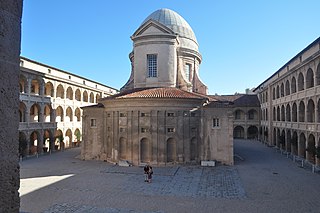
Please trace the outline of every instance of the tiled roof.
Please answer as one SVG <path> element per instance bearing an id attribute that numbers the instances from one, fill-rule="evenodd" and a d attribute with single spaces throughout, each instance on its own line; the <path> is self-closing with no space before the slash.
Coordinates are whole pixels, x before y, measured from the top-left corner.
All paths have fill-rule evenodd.
<path id="1" fill-rule="evenodd" d="M 257 95 L 239 94 L 235 94 L 237 95 L 223 95 L 219 96 L 215 95 L 216 96 L 210 96 L 220 101 L 226 101 L 233 102 L 234 104 L 234 106 L 255 106 L 259 107 L 260 105 L 260 103 L 258 99 Z"/>
<path id="2" fill-rule="evenodd" d="M 237 95 L 217 95 L 211 96 L 211 97 L 216 99 L 220 101 L 229 101 L 234 103 L 234 106 L 250 106 L 255 107 L 253 106 L 259 107 L 260 105 L 260 103 L 257 95 L 239 94 L 235 94 Z"/>
<path id="3" fill-rule="evenodd" d="M 189 92 L 175 88 L 171 87 L 168 87 L 164 88 L 137 88 L 130 90 L 126 90 L 115 95 L 104 98 L 107 99 L 120 99 L 139 98 L 167 98 L 194 99 L 207 99 L 210 97 L 205 96 L 195 93 Z"/>

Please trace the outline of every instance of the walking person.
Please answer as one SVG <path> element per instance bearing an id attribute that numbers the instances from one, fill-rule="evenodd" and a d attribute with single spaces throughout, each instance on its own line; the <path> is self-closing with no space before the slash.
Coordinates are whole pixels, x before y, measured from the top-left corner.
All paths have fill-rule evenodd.
<path id="1" fill-rule="evenodd" d="M 149 174 L 148 175 L 149 170 L 149 166 L 147 163 L 144 167 L 145 181 L 146 182 L 148 182 L 148 178 Z"/>
<path id="2" fill-rule="evenodd" d="M 153 170 L 151 166 L 149 166 L 148 175 L 148 181 L 150 184 L 152 180 Z"/>

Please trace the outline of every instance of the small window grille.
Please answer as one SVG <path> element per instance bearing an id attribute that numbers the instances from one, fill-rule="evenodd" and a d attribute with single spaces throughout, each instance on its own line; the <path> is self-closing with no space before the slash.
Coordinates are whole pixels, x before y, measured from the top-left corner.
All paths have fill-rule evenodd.
<path id="1" fill-rule="evenodd" d="M 220 122 L 219 118 L 213 118 L 213 127 L 219 127 L 220 126 Z"/>
<path id="2" fill-rule="evenodd" d="M 92 127 L 96 127 L 96 119 L 91 119 L 90 126 Z"/>
<path id="3" fill-rule="evenodd" d="M 149 129 L 147 128 L 141 128 L 141 133 L 145 133 L 149 132 Z"/>
<path id="4" fill-rule="evenodd" d="M 171 133 L 175 132 L 175 128 L 169 128 L 168 127 L 167 132 Z"/>
<path id="5" fill-rule="evenodd" d="M 167 116 L 170 117 L 174 117 L 174 113 L 167 113 Z"/>
<path id="6" fill-rule="evenodd" d="M 120 115 L 118 116 L 122 117 L 126 117 L 126 113 L 120 113 Z"/>

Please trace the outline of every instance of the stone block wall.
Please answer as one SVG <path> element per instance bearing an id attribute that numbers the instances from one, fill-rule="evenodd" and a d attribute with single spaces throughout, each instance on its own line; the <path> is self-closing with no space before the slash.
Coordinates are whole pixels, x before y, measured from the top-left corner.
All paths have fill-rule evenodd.
<path id="1" fill-rule="evenodd" d="M 19 145 L 18 140 L 19 112 L 18 114 L 19 98 L 19 89 L 18 85 L 19 79 L 19 58 L 20 52 L 21 30 L 22 0 L 0 0 L 0 74 L 1 72 L 0 82 L 0 155 L 0 212 L 19 212 L 19 195 L 18 191 L 19 187 L 19 162 L 18 149 Z"/>

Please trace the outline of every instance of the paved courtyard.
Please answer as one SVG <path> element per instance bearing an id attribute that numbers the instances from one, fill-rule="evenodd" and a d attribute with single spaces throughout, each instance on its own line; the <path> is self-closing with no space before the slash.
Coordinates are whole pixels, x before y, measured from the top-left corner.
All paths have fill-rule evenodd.
<path id="1" fill-rule="evenodd" d="M 89 212 L 129 212 L 133 213 L 156 212 L 263 212 L 320 212 L 320 175 L 302 168 L 290 159 L 271 148 L 267 147 L 256 141 L 235 140 L 235 147 L 236 161 L 233 167 L 220 165 L 216 167 L 184 166 L 178 165 L 167 167 L 154 167 L 153 183 L 144 183 L 143 168 L 135 167 L 121 167 L 98 161 L 82 161 L 76 158 L 80 152 L 79 148 L 68 150 L 50 155 L 26 160 L 21 163 L 21 185 L 20 189 L 21 201 L 20 212 L 43 212 L 47 213 L 74 212 L 80 213 Z"/>

